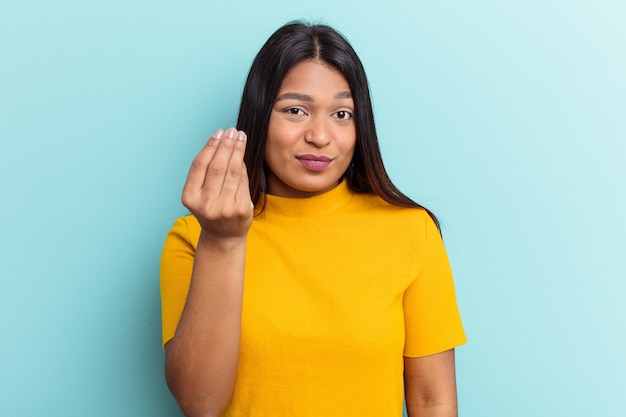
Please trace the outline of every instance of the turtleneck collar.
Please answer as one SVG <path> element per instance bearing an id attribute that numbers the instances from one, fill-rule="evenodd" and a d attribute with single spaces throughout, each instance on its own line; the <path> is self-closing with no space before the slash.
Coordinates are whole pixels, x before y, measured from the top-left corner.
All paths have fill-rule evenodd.
<path id="1" fill-rule="evenodd" d="M 353 194 L 348 187 L 347 181 L 343 181 L 335 187 L 327 192 L 310 197 L 304 198 L 297 198 L 281 197 L 269 194 L 266 195 L 267 200 L 264 212 L 261 216 L 265 214 L 271 215 L 275 214 L 292 217 L 313 217 L 322 216 L 334 212 L 347 204 L 351 199 Z"/>

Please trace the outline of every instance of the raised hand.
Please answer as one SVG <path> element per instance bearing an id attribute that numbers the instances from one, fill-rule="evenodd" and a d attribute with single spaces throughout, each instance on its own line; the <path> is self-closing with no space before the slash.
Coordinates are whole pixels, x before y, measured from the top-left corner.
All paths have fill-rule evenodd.
<path id="1" fill-rule="evenodd" d="M 199 154 L 193 160 L 182 194 L 182 202 L 198 220 L 202 228 L 203 237 L 215 240 L 228 240 L 245 238 L 250 227 L 254 209 L 249 190 L 247 171 L 243 160 L 247 138 L 246 134 L 231 127 L 224 131 L 219 129 L 213 134 Z"/>
<path id="2" fill-rule="evenodd" d="M 199 221 L 202 231 L 195 251 L 190 283 L 185 304 L 174 336 L 166 346 L 166 376 L 168 385 L 186 415 L 221 415 L 231 399 L 238 367 L 247 234 L 252 222 L 253 210 L 249 189 L 247 172 L 243 159 L 247 139 L 244 132 L 231 128 L 225 130 L 217 130 L 192 162 L 182 195 L 182 202 Z M 179 269 L 172 272 L 177 280 L 185 279 Z"/>

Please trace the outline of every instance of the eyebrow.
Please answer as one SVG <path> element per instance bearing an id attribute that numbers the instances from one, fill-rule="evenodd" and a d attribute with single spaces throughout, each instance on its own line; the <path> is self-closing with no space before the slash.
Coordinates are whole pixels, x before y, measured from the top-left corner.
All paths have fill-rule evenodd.
<path id="1" fill-rule="evenodd" d="M 287 99 L 293 99 L 301 101 L 309 102 L 313 102 L 314 100 L 312 96 L 306 94 L 291 92 L 287 92 L 277 97 L 275 101 L 276 102 Z M 352 98 L 351 91 L 343 91 L 336 94 L 334 98 L 337 99 L 348 99 Z"/>

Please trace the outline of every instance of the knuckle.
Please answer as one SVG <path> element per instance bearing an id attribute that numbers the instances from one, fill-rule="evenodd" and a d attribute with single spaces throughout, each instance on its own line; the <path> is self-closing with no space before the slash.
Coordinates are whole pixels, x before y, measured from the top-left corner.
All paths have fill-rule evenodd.
<path id="1" fill-rule="evenodd" d="M 244 151 L 246 146 L 244 142 L 239 140 L 238 139 L 235 143 L 235 149 L 238 151 Z"/>
<path id="2" fill-rule="evenodd" d="M 212 175 L 219 176 L 223 176 L 226 170 L 226 169 L 223 165 L 219 164 L 210 164 L 208 168 L 208 173 Z"/>
<path id="3" fill-rule="evenodd" d="M 191 202 L 191 197 L 190 197 L 188 192 L 184 191 L 183 192 L 181 198 L 182 205 L 183 204 L 186 208 Z"/>
<path id="4" fill-rule="evenodd" d="M 232 138 L 227 137 L 222 140 L 221 143 L 222 146 L 227 148 L 231 148 L 235 147 L 236 141 Z"/>
<path id="5" fill-rule="evenodd" d="M 191 163 L 192 167 L 201 167 L 205 165 L 207 163 L 201 155 L 197 155 L 192 161 Z"/>
<path id="6" fill-rule="evenodd" d="M 229 222 L 232 218 L 232 211 L 226 208 L 222 208 L 217 214 L 216 212 L 216 217 L 221 220 L 225 222 Z"/>
<path id="7" fill-rule="evenodd" d="M 238 218 L 242 219 L 246 219 L 252 215 L 252 207 L 249 201 L 242 201 L 237 204 L 236 209 L 236 214 Z"/>
<path id="8" fill-rule="evenodd" d="M 206 219 L 211 222 L 215 222 L 219 220 L 220 220 L 221 217 L 211 210 L 205 209 L 203 214 Z"/>
<path id="9" fill-rule="evenodd" d="M 235 167 L 229 167 L 228 171 L 228 175 L 232 177 L 237 177 L 239 176 L 241 172 L 240 169 L 239 169 Z"/>
<path id="10" fill-rule="evenodd" d="M 195 204 L 196 198 L 196 194 L 192 191 L 187 188 L 184 188 L 181 197 L 181 201 L 184 206 L 188 208 L 191 206 Z"/>

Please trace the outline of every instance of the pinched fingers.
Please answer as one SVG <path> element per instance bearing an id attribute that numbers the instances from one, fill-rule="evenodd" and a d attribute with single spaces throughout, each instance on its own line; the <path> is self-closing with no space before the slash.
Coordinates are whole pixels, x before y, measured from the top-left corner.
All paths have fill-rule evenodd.
<path id="1" fill-rule="evenodd" d="M 252 216 L 252 205 L 249 190 L 247 173 L 243 160 L 247 138 L 244 132 L 229 127 L 225 132 L 218 130 L 211 138 L 203 149 L 193 161 L 183 193 L 183 203 L 198 219 L 205 229 L 211 229 L 218 235 L 225 235 L 238 234 L 249 226 Z"/>

